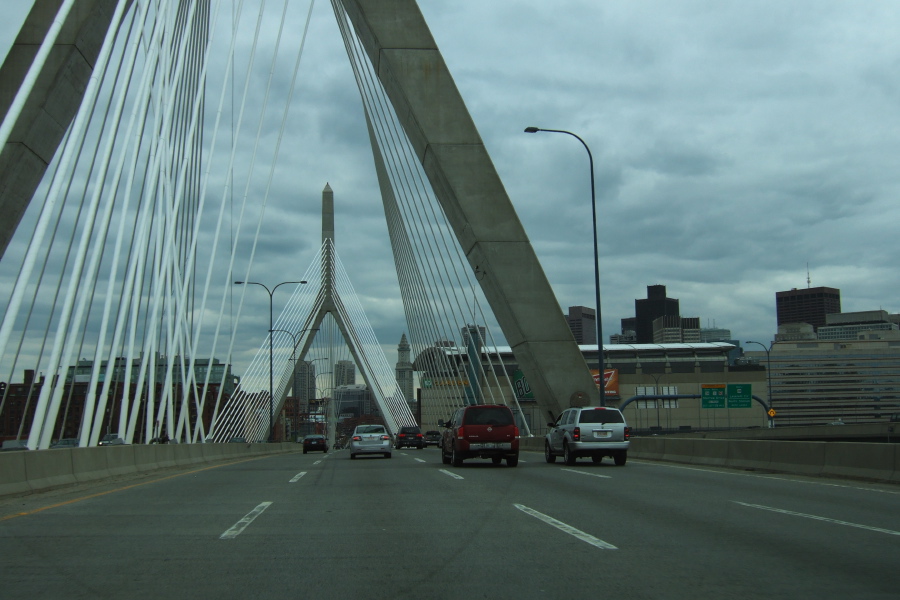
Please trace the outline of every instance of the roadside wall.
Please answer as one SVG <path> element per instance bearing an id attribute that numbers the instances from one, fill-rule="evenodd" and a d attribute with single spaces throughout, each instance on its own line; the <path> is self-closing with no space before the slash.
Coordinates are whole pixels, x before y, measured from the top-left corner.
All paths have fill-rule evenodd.
<path id="1" fill-rule="evenodd" d="M 0 495 L 31 493 L 69 484 L 87 482 L 126 474 L 150 471 L 169 467 L 211 463 L 227 460 L 281 453 L 302 451 L 301 445 L 293 443 L 257 444 L 192 444 L 128 445 L 101 447 L 0 452 Z"/>
<path id="2" fill-rule="evenodd" d="M 807 475 L 857 478 L 900 483 L 900 443 L 772 441 L 754 440 L 730 440 L 659 436 L 657 437 L 631 437 L 629 457 L 689 464 Z M 543 451 L 543 438 L 520 439 L 520 448 L 524 450 Z"/>

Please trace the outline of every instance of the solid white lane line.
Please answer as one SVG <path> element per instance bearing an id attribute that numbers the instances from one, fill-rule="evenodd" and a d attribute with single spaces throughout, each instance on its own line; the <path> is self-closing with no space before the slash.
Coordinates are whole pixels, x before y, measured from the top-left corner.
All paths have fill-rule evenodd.
<path id="1" fill-rule="evenodd" d="M 900 532 L 892 530 L 870 526 L 813 515 L 760 505 L 746 503 L 738 501 L 732 501 L 738 504 L 745 506 L 793 516 L 797 516 L 805 518 L 827 522 L 871 531 L 900 536 Z"/>
<path id="2" fill-rule="evenodd" d="M 540 512 L 520 504 L 513 504 L 516 508 L 558 529 L 598 548 L 614 550 L 619 548 L 551 517 Z"/>
<path id="3" fill-rule="evenodd" d="M 301 472 L 296 475 L 288 482 L 293 483 L 295 483 L 296 482 L 306 474 L 306 472 Z"/>
<path id="4" fill-rule="evenodd" d="M 562 470 L 580 474 L 592 476 L 602 478 L 611 478 L 611 476 L 594 473 L 586 472 L 574 469 L 564 468 Z"/>
<path id="5" fill-rule="evenodd" d="M 445 469 L 440 469 L 440 473 L 441 472 L 453 478 L 460 480 L 464 479 L 463 477 L 455 473 L 449 471 Z"/>
<path id="6" fill-rule="evenodd" d="M 264 502 L 260 504 L 228 530 L 221 535 L 219 539 L 232 539 L 236 537 L 251 523 L 270 506 L 271 506 L 272 502 Z"/>

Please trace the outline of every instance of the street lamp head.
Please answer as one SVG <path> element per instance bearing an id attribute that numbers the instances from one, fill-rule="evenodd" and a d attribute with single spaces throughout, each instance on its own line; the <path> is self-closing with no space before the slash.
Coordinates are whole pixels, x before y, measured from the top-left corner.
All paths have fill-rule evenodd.
<path id="1" fill-rule="evenodd" d="M 524 132 L 529 133 L 535 133 L 541 131 L 541 129 L 537 127 L 530 126 L 525 128 Z"/>

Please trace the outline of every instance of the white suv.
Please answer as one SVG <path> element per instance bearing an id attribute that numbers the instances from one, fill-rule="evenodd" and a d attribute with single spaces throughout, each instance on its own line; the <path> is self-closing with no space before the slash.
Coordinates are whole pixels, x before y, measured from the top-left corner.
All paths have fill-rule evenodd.
<path id="1" fill-rule="evenodd" d="M 557 456 L 562 456 L 566 464 L 573 465 L 578 457 L 590 456 L 595 463 L 599 463 L 604 456 L 612 456 L 616 465 L 621 466 L 626 463 L 630 431 L 621 412 L 617 408 L 599 407 L 573 407 L 564 411 L 554 423 L 548 423 L 550 429 L 545 438 L 545 458 L 548 463 L 554 463 Z"/>

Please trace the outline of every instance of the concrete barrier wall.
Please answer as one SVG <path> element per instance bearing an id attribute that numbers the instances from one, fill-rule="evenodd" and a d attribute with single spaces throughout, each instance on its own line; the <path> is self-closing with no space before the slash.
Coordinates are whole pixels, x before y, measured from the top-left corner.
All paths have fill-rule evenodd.
<path id="1" fill-rule="evenodd" d="M 25 463 L 25 457 L 26 451 L 7 451 L 5 452 L 0 452 L 0 495 L 27 493 L 31 491 L 27 475 Z"/>
<path id="2" fill-rule="evenodd" d="M 168 467 L 205 464 L 223 460 L 258 457 L 268 454 L 302 451 L 302 446 L 294 443 L 273 444 L 200 444 L 128 445 L 105 447 L 0 452 L 0 495 L 23 494 L 81 482 L 89 482 L 111 477 L 155 470 Z"/>
<path id="3" fill-rule="evenodd" d="M 808 442 L 741 440 L 718 440 L 660 437 L 632 437 L 629 452 L 631 457 L 691 464 L 697 464 L 818 476 L 835 476 L 900 482 L 900 444 L 837 442 Z"/>

